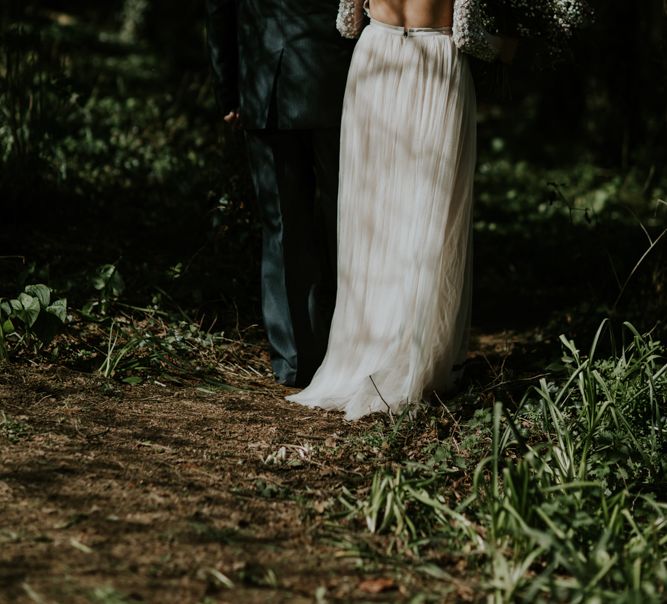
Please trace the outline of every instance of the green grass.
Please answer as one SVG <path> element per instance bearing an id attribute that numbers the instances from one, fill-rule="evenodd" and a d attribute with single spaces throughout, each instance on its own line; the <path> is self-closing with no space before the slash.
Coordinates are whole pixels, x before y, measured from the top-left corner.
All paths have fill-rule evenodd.
<path id="1" fill-rule="evenodd" d="M 422 601 L 437 601 L 450 591 L 454 575 L 497 602 L 658 602 L 666 599 L 666 387 L 664 310 L 666 302 L 665 226 L 667 183 L 655 166 L 608 167 L 583 141 L 547 143 L 535 133 L 540 92 L 536 87 L 509 109 L 493 103 L 481 107 L 475 229 L 475 323 L 483 330 L 530 329 L 534 351 L 491 360 L 463 394 L 437 409 L 430 407 L 373 425 L 366 434 L 336 445 L 358 463 L 380 467 L 370 479 L 345 482 L 339 498 L 323 506 L 334 541 L 365 569 L 391 568 L 394 574 L 411 573 L 439 584 Z M 26 321 L 8 320 L 11 304 L 0 318 L 0 355 L 13 361 L 56 362 L 106 376 L 105 393 L 119 395 L 111 379 L 129 384 L 151 381 L 172 387 L 192 382 L 205 392 L 227 389 L 240 378 L 266 376 L 257 322 L 259 233 L 240 138 L 218 132 L 199 25 L 189 52 L 201 54 L 183 69 L 184 43 L 168 58 L 148 42 L 118 31 L 118 22 L 90 25 L 83 16 L 68 24 L 27 12 L 19 22 L 4 24 L 0 61 L 0 219 L 18 227 L 2 231 L 3 243 L 10 256 L 0 256 L 0 297 L 16 301 L 29 283 L 48 283 L 57 298 L 68 297 L 65 331 L 39 346 L 26 346 Z M 263 460 L 267 467 L 310 464 L 307 450 L 279 448 Z M 30 426 L 1 414 L 0 434 L 13 442 L 30 435 Z M 259 480 L 248 496 L 285 500 L 294 493 Z M 264 569 L 245 580 L 260 586 L 280 582 L 273 571 Z M 91 595 L 97 601 L 124 601 L 113 588 L 101 588 Z M 570 339 L 553 337 L 564 331 L 590 345 L 583 354 Z"/>
<path id="2" fill-rule="evenodd" d="M 371 534 L 385 535 L 381 541 L 366 541 L 366 558 L 380 560 L 398 556 L 409 567 L 416 568 L 437 559 L 441 549 L 464 560 L 469 572 L 480 574 L 484 590 L 492 602 L 664 602 L 667 577 L 667 464 L 665 455 L 667 439 L 667 368 L 664 346 L 626 323 L 622 335 L 628 340 L 611 356 L 598 353 L 602 337 L 611 336 L 603 323 L 586 355 L 580 352 L 573 342 L 563 337 L 563 370 L 529 389 L 517 407 L 498 400 L 489 412 L 478 412 L 474 418 L 460 424 L 455 433 L 431 443 L 418 461 L 403 461 L 377 471 L 369 485 L 344 493 L 339 502 L 349 522 Z M 479 435 L 487 450 L 473 449 L 477 462 L 474 471 L 461 470 L 453 453 L 432 457 L 434 451 L 453 449 L 473 431 Z M 415 451 L 405 450 L 405 455 L 415 458 Z"/>

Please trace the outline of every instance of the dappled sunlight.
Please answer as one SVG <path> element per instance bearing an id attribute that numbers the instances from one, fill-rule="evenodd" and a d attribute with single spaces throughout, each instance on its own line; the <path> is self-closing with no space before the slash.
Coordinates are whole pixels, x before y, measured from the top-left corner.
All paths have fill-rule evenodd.
<path id="1" fill-rule="evenodd" d="M 13 602 L 247 602 L 540 601 L 661 602 L 665 600 L 666 448 L 667 173 L 665 23 L 662 1 L 593 0 L 597 22 L 570 43 L 571 60 L 545 69 L 536 40 L 522 40 L 511 68 L 468 62 L 473 78 L 460 71 L 452 87 L 475 83 L 478 110 L 474 119 L 471 93 L 454 97 L 441 76 L 462 64 L 453 49 L 433 73 L 425 45 L 404 44 L 404 55 L 378 66 L 375 44 L 360 48 L 345 147 L 358 150 L 344 159 L 351 184 L 342 182 L 339 286 L 347 301 L 340 314 L 337 386 L 352 387 L 350 376 L 362 376 L 379 412 L 350 423 L 341 412 L 304 407 L 284 400 L 299 391 L 275 384 L 260 309 L 260 219 L 248 169 L 244 132 L 223 127 L 215 105 L 206 53 L 203 2 L 138 0 L 104 3 L 27 0 L 0 3 L 0 508 L 0 598 Z M 451 336 L 452 325 L 467 325 L 468 299 L 472 299 L 469 351 L 455 387 L 387 414 L 386 403 L 406 400 L 405 377 L 448 340 L 447 353 L 428 366 L 433 375 L 447 375 L 466 332 Z M 316 88 L 330 73 L 297 51 L 288 57 L 273 49 L 287 82 L 299 72 Z M 327 0 L 299 2 L 293 25 L 306 32 L 309 15 L 335 6 Z M 361 364 L 353 340 L 363 341 L 391 369 L 378 376 L 376 363 Z M 454 178 L 475 158 L 473 205 L 467 204 L 474 177 Z M 333 21 L 319 39 L 324 53 L 336 32 Z M 477 147 L 457 144 L 477 128 Z M 292 185 L 312 187 L 312 175 L 300 175 Z M 424 319 L 445 311 L 437 326 Z M 435 193 L 423 185 L 435 173 Z M 271 33 L 249 28 L 254 40 Z M 323 157 L 332 139 L 320 140 Z"/>

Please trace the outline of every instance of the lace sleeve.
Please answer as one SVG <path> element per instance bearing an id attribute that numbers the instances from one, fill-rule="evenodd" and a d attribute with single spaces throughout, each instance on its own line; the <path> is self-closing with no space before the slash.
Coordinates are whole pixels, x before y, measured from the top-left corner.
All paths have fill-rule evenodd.
<path id="1" fill-rule="evenodd" d="M 500 51 L 501 39 L 490 34 L 483 27 L 482 11 L 479 0 L 455 0 L 454 7 L 453 32 L 453 40 L 455 44 L 461 51 L 488 62 L 495 61 Z"/>
<path id="2" fill-rule="evenodd" d="M 353 39 L 359 36 L 363 27 L 363 9 L 364 7 L 363 0 L 340 0 L 336 23 L 337 29 L 342 37 Z"/>

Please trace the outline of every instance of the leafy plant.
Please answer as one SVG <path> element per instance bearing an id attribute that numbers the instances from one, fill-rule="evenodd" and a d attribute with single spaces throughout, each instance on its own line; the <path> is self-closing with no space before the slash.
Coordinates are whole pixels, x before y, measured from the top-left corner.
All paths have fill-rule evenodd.
<path id="1" fill-rule="evenodd" d="M 8 359 L 8 344 L 22 345 L 31 347 L 35 350 L 50 343 L 63 327 L 67 316 L 67 303 L 65 298 L 52 300 L 52 291 L 48 286 L 40 284 L 26 286 L 23 292 L 14 299 L 0 300 L 0 359 Z"/>
<path id="2" fill-rule="evenodd" d="M 572 341 L 562 336 L 564 370 L 530 388 L 514 411 L 497 401 L 490 416 L 490 449 L 477 465 L 465 498 L 456 506 L 448 492 L 450 468 L 439 463 L 403 462 L 392 470 L 378 469 L 367 492 L 358 495 L 346 490 L 342 499 L 347 517 L 362 519 L 368 532 L 387 535 L 389 542 L 382 555 L 394 550 L 404 558 L 424 564 L 424 557 L 446 543 L 449 552 L 453 542 L 477 561 L 491 602 L 662 602 L 666 596 L 667 574 L 667 463 L 665 457 L 667 438 L 667 365 L 664 345 L 626 323 L 623 332 L 628 341 L 616 355 L 600 356 L 601 341 L 608 324 L 602 323 L 587 354 L 583 354 Z M 461 427 L 461 434 L 471 432 L 485 414 L 478 414 Z M 434 452 L 446 447 L 446 441 L 427 450 Z"/>
<path id="3" fill-rule="evenodd" d="M 124 280 L 116 265 L 118 264 L 105 264 L 98 267 L 92 276 L 91 283 L 97 293 L 97 297 L 91 300 L 83 307 L 82 311 L 85 316 L 93 317 L 97 315 L 107 315 L 113 303 L 118 300 L 125 288 Z"/>
<path id="4" fill-rule="evenodd" d="M 491 585 L 496 603 L 517 599 L 528 601 L 555 596 L 568 602 L 589 601 L 662 601 L 667 573 L 667 506 L 658 499 L 664 496 L 666 464 L 664 458 L 667 430 L 664 415 L 667 410 L 667 366 L 662 345 L 625 324 L 632 341 L 615 357 L 599 359 L 596 354 L 605 324 L 601 325 L 588 355 L 583 356 L 572 341 L 562 337 L 567 375 L 561 385 L 542 379 L 538 388 L 527 393 L 519 410 L 512 416 L 506 415 L 507 426 L 501 431 L 502 404 L 495 405 L 492 455 L 478 465 L 471 504 L 479 506 L 480 518 L 489 529 L 488 552 L 491 562 Z M 522 433 L 517 426 L 532 423 L 538 409 L 540 420 L 529 433 Z"/>

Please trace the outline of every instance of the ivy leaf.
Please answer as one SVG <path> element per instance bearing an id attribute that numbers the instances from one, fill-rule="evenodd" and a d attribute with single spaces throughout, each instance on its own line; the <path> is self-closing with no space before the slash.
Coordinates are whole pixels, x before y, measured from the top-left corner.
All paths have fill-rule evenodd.
<path id="1" fill-rule="evenodd" d="M 28 327 L 32 327 L 36 321 L 40 313 L 41 307 L 38 299 L 25 293 L 21 293 L 18 298 L 21 308 L 18 309 L 20 314 L 19 316 Z"/>
<path id="2" fill-rule="evenodd" d="M 0 322 L 0 330 L 4 335 L 10 334 L 15 332 L 15 330 L 14 326 L 12 322 L 8 317 L 4 322 Z"/>
<path id="3" fill-rule="evenodd" d="M 66 299 L 59 299 L 45 309 L 47 313 L 51 314 L 58 318 L 62 323 L 65 323 L 66 317 L 67 307 L 67 303 Z"/>
<path id="4" fill-rule="evenodd" d="M 105 291 L 115 297 L 118 297 L 124 291 L 125 285 L 120 273 L 115 265 L 111 264 L 107 264 L 99 267 L 93 280 L 93 287 L 99 291 Z"/>
<path id="5" fill-rule="evenodd" d="M 37 284 L 35 285 L 29 285 L 24 289 L 25 293 L 37 298 L 42 308 L 48 307 L 50 303 L 51 290 L 48 286 L 41 284 Z"/>

